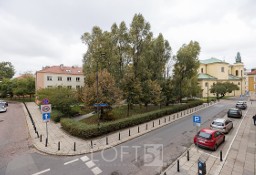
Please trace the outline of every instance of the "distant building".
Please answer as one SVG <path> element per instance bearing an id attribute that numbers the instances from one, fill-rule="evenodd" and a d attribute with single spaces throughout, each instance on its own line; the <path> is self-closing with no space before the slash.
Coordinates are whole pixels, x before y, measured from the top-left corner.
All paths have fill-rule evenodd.
<path id="1" fill-rule="evenodd" d="M 39 71 L 36 72 L 36 78 L 35 82 L 36 90 L 43 89 L 41 88 L 60 87 L 67 87 L 69 88 L 78 89 L 84 86 L 84 75 L 81 67 L 72 66 L 72 67 L 65 66 L 61 64 L 62 65 L 56 66 L 49 66 L 43 67 L 43 69 Z"/>
<path id="2" fill-rule="evenodd" d="M 247 73 L 248 79 L 248 90 L 250 94 L 255 93 L 256 93 L 256 68 L 255 68 L 250 71 L 252 72 Z"/>
<path id="3" fill-rule="evenodd" d="M 241 57 L 239 53 L 237 57 L 236 56 L 236 61 L 233 65 L 221 60 L 214 58 L 212 58 L 204 60 L 200 60 L 200 66 L 198 70 L 199 75 L 198 76 L 199 83 L 201 87 L 202 91 L 202 97 L 211 97 L 216 96 L 216 94 L 210 93 L 211 86 L 216 83 L 219 82 L 230 82 L 235 84 L 239 86 L 240 89 L 235 91 L 230 94 L 226 94 L 229 96 L 235 96 L 245 94 L 245 82 L 244 69 L 244 65 L 241 61 Z"/>

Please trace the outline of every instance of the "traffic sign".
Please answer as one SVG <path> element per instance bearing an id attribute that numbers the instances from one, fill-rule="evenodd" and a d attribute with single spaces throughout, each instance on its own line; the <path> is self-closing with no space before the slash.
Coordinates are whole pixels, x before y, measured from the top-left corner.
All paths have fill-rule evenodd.
<path id="1" fill-rule="evenodd" d="M 193 116 L 193 123 L 199 123 L 200 125 L 201 121 L 201 116 Z"/>
<path id="2" fill-rule="evenodd" d="M 51 104 L 46 104 L 48 105 L 41 105 L 41 112 L 42 114 L 47 113 L 51 113 Z"/>
<path id="3" fill-rule="evenodd" d="M 49 104 L 49 100 L 46 98 L 42 100 L 42 102 L 44 105 Z"/>
<path id="4" fill-rule="evenodd" d="M 42 116 L 43 121 L 46 122 L 50 120 L 50 113 L 43 113 Z"/>

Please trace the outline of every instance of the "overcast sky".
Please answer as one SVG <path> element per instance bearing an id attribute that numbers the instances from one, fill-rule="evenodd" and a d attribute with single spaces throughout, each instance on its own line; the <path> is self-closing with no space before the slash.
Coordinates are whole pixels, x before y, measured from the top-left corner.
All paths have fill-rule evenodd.
<path id="1" fill-rule="evenodd" d="M 34 72 L 47 65 L 58 65 L 63 64 L 69 66 L 75 65 L 82 66 L 82 56 L 86 51 L 86 47 L 81 41 L 81 35 L 85 32 L 91 32 L 92 26 L 98 26 L 104 30 L 110 31 L 111 25 L 116 22 L 118 25 L 122 20 L 129 26 L 135 13 L 141 13 L 144 17 L 151 25 L 151 30 L 156 38 L 159 33 L 163 34 L 165 39 L 169 41 L 174 55 L 182 45 L 192 40 L 198 41 L 201 47 L 200 59 L 207 59 L 213 57 L 223 60 L 231 64 L 235 62 L 235 57 L 238 51 L 241 53 L 242 61 L 248 69 L 256 67 L 256 0 L 89 0 L 4 0 L 0 0 L 0 62 L 5 61 L 9 61 L 15 66 L 16 76 L 25 72 L 30 71 Z"/>

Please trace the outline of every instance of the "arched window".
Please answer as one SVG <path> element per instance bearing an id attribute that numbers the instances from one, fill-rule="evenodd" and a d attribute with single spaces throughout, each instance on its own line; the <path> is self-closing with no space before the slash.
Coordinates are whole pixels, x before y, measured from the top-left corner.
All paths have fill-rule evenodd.
<path id="1" fill-rule="evenodd" d="M 243 75 L 243 70 L 241 70 L 241 78 Z"/>
<path id="2" fill-rule="evenodd" d="M 236 76 L 238 76 L 238 70 L 236 70 Z"/>
<path id="3" fill-rule="evenodd" d="M 201 68 L 201 73 L 203 73 L 203 68 Z"/>

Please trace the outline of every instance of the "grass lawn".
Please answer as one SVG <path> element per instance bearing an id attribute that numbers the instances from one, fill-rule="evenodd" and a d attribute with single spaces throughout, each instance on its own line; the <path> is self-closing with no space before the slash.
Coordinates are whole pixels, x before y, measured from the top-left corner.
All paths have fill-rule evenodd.
<path id="1" fill-rule="evenodd" d="M 129 116 L 127 116 L 127 107 L 125 104 L 124 106 L 113 108 L 109 113 L 110 117 L 101 120 L 100 122 L 105 122 L 122 119 L 122 118 L 126 118 L 136 114 L 140 114 L 156 110 L 160 109 L 160 106 L 150 105 L 146 107 L 143 105 L 141 106 L 137 105 L 133 105 L 132 109 L 130 109 Z M 98 115 L 96 114 L 88 118 L 87 118 L 80 121 L 83 122 L 87 124 L 97 124 L 98 122 Z M 167 108 L 171 108 L 173 106 L 171 105 L 167 106 L 162 106 L 161 109 Z"/>

